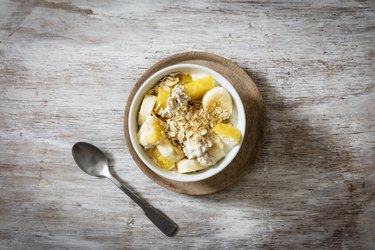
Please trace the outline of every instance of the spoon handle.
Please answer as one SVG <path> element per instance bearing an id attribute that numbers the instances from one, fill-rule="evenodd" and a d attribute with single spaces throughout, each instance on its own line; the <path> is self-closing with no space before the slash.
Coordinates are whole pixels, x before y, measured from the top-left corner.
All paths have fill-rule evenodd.
<path id="1" fill-rule="evenodd" d="M 123 185 L 116 179 L 112 176 L 107 177 L 118 187 L 134 201 L 144 210 L 145 214 L 165 235 L 169 236 L 173 236 L 176 231 L 177 231 L 178 227 L 178 225 L 166 215 L 161 211 L 148 204 L 146 201 L 137 195 L 127 187 Z"/>
<path id="2" fill-rule="evenodd" d="M 122 184 L 116 179 L 111 175 L 108 178 L 119 188 L 126 194 L 135 202 L 144 210 L 150 205 L 143 199 L 137 195 L 127 187 L 126 186 Z"/>
<path id="3" fill-rule="evenodd" d="M 146 215 L 159 229 L 161 231 L 166 235 L 169 236 L 173 236 L 177 230 L 178 229 L 178 225 L 166 215 L 161 211 L 157 209 L 152 206 L 148 206 L 144 211 Z"/>

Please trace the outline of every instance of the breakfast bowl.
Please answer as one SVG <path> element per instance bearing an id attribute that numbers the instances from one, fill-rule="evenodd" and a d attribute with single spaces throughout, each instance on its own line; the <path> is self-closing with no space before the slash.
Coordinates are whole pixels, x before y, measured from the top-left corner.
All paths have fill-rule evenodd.
<path id="1" fill-rule="evenodd" d="M 241 148 L 246 129 L 246 117 L 242 100 L 234 87 L 229 81 L 215 70 L 200 65 L 192 64 L 177 64 L 161 69 L 152 75 L 138 88 L 130 105 L 128 116 L 128 131 L 130 140 L 135 152 L 140 159 L 148 168 L 161 177 L 174 181 L 181 182 L 195 182 L 207 179 L 217 174 L 227 167 L 236 156 Z M 142 142 L 139 135 L 143 126 L 140 122 L 140 110 L 143 105 L 144 99 L 157 84 L 165 77 L 175 72 L 182 72 L 190 76 L 192 81 L 197 81 L 206 77 L 211 77 L 216 87 L 224 88 L 229 94 L 232 101 L 231 115 L 227 120 L 229 124 L 235 128 L 240 135 L 237 144 L 227 149 L 224 155 L 213 165 L 199 170 L 186 173 L 173 169 L 166 169 L 157 164 L 154 155 L 150 154 L 150 149 L 146 148 Z M 193 92 L 195 91 L 193 87 Z"/>

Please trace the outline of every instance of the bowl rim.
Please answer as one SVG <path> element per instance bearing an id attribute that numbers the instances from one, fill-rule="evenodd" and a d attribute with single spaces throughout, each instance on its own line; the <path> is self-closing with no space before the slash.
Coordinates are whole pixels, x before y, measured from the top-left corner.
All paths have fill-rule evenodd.
<path id="1" fill-rule="evenodd" d="M 227 167 L 237 155 L 242 145 L 246 130 L 246 115 L 242 100 L 235 88 L 226 78 L 216 71 L 208 67 L 200 65 L 188 63 L 178 63 L 161 69 L 155 72 L 142 83 L 136 92 L 129 108 L 128 120 L 129 138 L 136 153 L 141 160 L 147 167 L 160 176 L 170 180 L 181 182 L 194 182 L 207 179 L 217 174 Z M 230 93 L 237 111 L 238 118 L 243 117 L 237 120 L 237 124 L 236 128 L 240 130 L 242 134 L 240 143 L 231 149 L 226 155 L 226 156 L 213 166 L 202 172 L 187 174 L 174 173 L 170 171 L 162 169 L 155 164 L 149 155 L 138 142 L 137 136 L 138 130 L 137 117 L 141 103 L 146 92 L 160 80 L 164 76 L 169 73 L 176 71 L 183 71 L 183 68 L 188 68 L 192 70 L 198 70 L 214 77 L 219 86 L 226 88 Z"/>

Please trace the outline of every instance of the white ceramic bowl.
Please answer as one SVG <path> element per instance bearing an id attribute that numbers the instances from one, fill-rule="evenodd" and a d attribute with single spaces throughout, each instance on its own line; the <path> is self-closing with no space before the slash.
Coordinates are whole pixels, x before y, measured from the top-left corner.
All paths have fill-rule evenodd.
<path id="1" fill-rule="evenodd" d="M 163 69 L 155 73 L 142 84 L 135 95 L 130 107 L 128 125 L 131 142 L 136 152 L 140 158 L 145 164 L 149 168 L 156 173 L 161 176 L 168 179 L 181 182 L 192 182 L 206 179 L 220 172 L 232 161 L 238 152 L 242 144 L 242 139 L 240 144 L 231 149 L 223 159 L 213 166 L 203 171 L 187 174 L 182 174 L 165 170 L 157 166 L 151 158 L 151 157 L 138 142 L 137 137 L 138 130 L 137 117 L 143 98 L 149 89 L 157 84 L 162 77 L 172 72 L 180 71 L 191 74 L 193 80 L 210 74 L 216 80 L 217 84 L 228 90 L 232 97 L 233 103 L 233 113 L 230 119 L 230 122 L 241 131 L 242 137 L 243 139 L 245 135 L 246 121 L 244 108 L 241 100 L 237 92 L 230 82 L 219 73 L 209 68 L 203 66 L 192 64 L 177 64 Z"/>

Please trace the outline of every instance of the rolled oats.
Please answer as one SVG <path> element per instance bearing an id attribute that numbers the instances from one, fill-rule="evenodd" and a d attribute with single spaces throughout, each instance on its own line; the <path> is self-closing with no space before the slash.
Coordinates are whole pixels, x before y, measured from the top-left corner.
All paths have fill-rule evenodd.
<path id="1" fill-rule="evenodd" d="M 171 93 L 167 101 L 167 105 L 164 109 L 160 109 L 160 102 L 155 108 L 160 116 L 161 123 L 164 134 L 167 138 L 171 140 L 172 144 L 184 152 L 185 156 L 189 159 L 196 158 L 198 162 L 204 166 L 210 166 L 214 164 L 214 161 L 208 152 L 213 145 L 212 135 L 210 131 L 217 124 L 228 118 L 228 113 L 221 108 L 214 105 L 209 108 L 202 108 L 202 100 L 197 100 L 191 101 L 189 96 L 185 95 L 184 87 L 180 81 L 184 74 L 181 72 L 174 72 L 160 79 L 159 84 L 149 90 L 147 94 L 158 94 L 158 88 L 160 87 Z"/>

